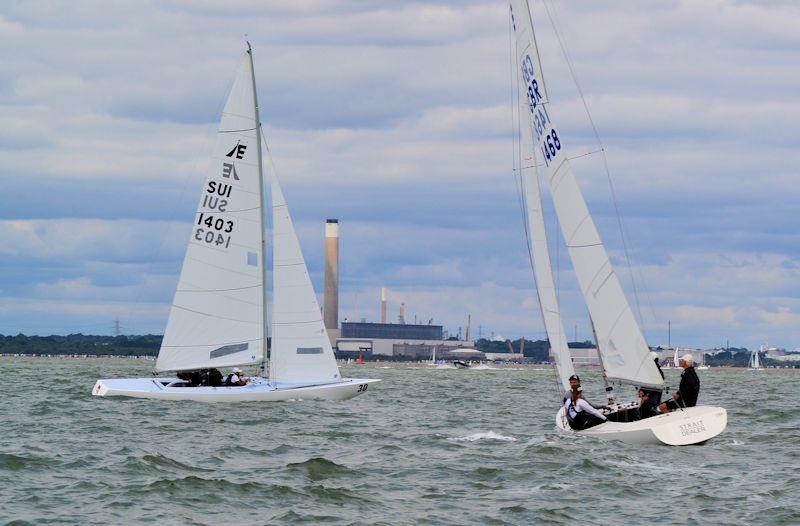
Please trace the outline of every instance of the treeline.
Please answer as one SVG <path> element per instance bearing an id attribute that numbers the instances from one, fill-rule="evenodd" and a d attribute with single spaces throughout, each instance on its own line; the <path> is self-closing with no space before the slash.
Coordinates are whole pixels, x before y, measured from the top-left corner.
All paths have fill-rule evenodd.
<path id="1" fill-rule="evenodd" d="M 159 335 L 115 336 L 106 336 L 75 334 L 64 336 L 55 335 L 47 336 L 28 336 L 20 334 L 15 336 L 7 335 L 0 335 L 0 354 L 40 354 L 63 355 L 77 354 L 98 355 L 143 355 L 156 356 L 160 348 L 163 336 Z"/>
<path id="2" fill-rule="evenodd" d="M 749 350 L 745 348 L 735 348 L 731 347 L 725 351 L 712 355 L 705 355 L 705 364 L 711 366 L 748 367 L 751 354 Z"/>
<path id="3" fill-rule="evenodd" d="M 512 348 L 514 353 L 519 353 L 521 350 L 525 358 L 530 358 L 535 361 L 542 362 L 549 361 L 549 340 L 537 340 L 535 341 L 524 339 L 524 348 L 522 345 L 523 339 L 507 341 L 495 341 L 484 339 L 475 340 L 475 348 L 480 351 L 491 353 L 510 353 Z M 593 342 L 588 341 L 582 342 L 569 342 L 569 348 L 594 348 Z M 509 350 L 509 342 L 511 346 Z"/>

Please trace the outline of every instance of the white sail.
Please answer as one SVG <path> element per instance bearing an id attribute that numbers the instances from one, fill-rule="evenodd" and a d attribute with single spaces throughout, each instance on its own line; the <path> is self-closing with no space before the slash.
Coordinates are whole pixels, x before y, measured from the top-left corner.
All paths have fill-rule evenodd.
<path id="1" fill-rule="evenodd" d="M 277 178 L 273 172 L 271 180 L 273 215 L 273 315 L 270 363 L 270 377 L 277 382 L 291 384 L 328 383 L 340 381 L 340 375 L 319 306 L 285 200 Z"/>
<path id="2" fill-rule="evenodd" d="M 181 272 L 156 366 L 156 371 L 175 371 L 256 363 L 262 360 L 264 334 L 263 269 L 261 188 L 259 166 L 257 121 L 251 57 L 246 52 L 239 67 L 221 118 L 211 169 L 204 182 Z"/>
<path id="3" fill-rule="evenodd" d="M 529 106 L 526 104 L 518 108 L 520 131 L 520 168 L 524 183 L 527 222 L 528 226 L 529 252 L 533 268 L 539 302 L 547 335 L 562 385 L 565 390 L 569 389 L 569 379 L 575 372 L 567 341 L 559 306 L 550 257 L 537 170 L 534 152 L 533 132 L 535 125 L 534 116 L 531 112 Z M 528 89 L 521 74 L 519 80 L 521 95 Z"/>
<path id="4" fill-rule="evenodd" d="M 751 353 L 749 368 L 754 369 L 761 369 L 762 367 L 760 361 L 760 357 L 759 353 L 764 351 L 764 346 L 762 345 L 759 350 L 753 350 Z"/>
<path id="5" fill-rule="evenodd" d="M 664 383 L 653 361 L 649 357 L 649 349 L 635 319 L 597 231 L 570 165 L 565 147 L 554 123 L 550 101 L 545 88 L 527 0 L 512 0 L 511 5 L 516 42 L 517 63 L 524 83 L 525 103 L 533 121 L 534 150 L 545 165 L 545 174 L 553 199 L 560 226 L 597 335 L 597 343 L 607 378 L 612 381 L 661 388 Z"/>

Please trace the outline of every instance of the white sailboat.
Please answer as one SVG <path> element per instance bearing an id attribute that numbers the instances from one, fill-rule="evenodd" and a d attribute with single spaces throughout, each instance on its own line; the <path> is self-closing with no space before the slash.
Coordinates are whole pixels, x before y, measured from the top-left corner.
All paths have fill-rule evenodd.
<path id="1" fill-rule="evenodd" d="M 529 235 L 529 249 L 545 326 L 562 385 L 566 390 L 573 367 L 567 346 L 553 278 L 539 188 L 537 160 L 544 166 L 543 174 L 550 190 L 559 224 L 592 321 L 605 380 L 609 384 L 629 385 L 664 390 L 665 384 L 650 356 L 650 352 L 612 266 L 571 168 L 565 145 L 553 120 L 553 112 L 544 81 L 529 8 L 527 0 L 512 0 L 510 4 L 520 98 L 518 107 L 521 141 L 519 168 L 523 174 Z M 721 433 L 727 425 L 727 410 L 717 407 L 692 407 L 638 421 L 630 421 L 629 414 L 639 406 L 636 402 L 617 403 L 611 395 L 607 422 L 582 431 L 574 431 L 569 427 L 563 406 L 555 417 L 557 427 L 565 432 L 624 441 L 629 443 L 683 445 L 701 443 Z M 532 159 L 528 167 L 523 164 L 522 159 Z"/>
<path id="2" fill-rule="evenodd" d="M 261 132 L 251 49 L 248 43 L 222 114 L 210 174 L 205 178 L 181 272 L 154 373 L 173 373 L 234 366 L 261 365 L 262 374 L 243 386 L 191 386 L 174 376 L 97 380 L 92 392 L 95 396 L 115 396 L 211 402 L 316 399 L 344 400 L 366 392 L 378 379 L 342 379 L 340 374 L 285 199 L 275 174 L 271 178 L 273 225 L 273 295 L 272 350 L 267 352 L 266 278 L 264 210 L 265 195 L 262 170 Z"/>
<path id="3" fill-rule="evenodd" d="M 760 358 L 760 353 L 764 353 L 764 345 L 760 345 L 760 350 L 755 350 L 751 351 L 751 355 L 749 361 L 748 370 L 763 370 L 763 366 L 761 365 Z"/>

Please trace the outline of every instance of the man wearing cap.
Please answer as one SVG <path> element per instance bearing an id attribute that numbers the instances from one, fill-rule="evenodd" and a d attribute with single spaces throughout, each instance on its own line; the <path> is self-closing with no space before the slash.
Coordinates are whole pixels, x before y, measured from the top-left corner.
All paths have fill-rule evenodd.
<path id="1" fill-rule="evenodd" d="M 242 386 L 246 385 L 249 379 L 245 379 L 243 375 L 243 371 L 239 368 L 234 368 L 231 372 L 226 379 L 225 384 L 227 386 Z"/>
<path id="2" fill-rule="evenodd" d="M 667 413 L 679 408 L 690 407 L 695 407 L 700 389 L 700 382 L 693 365 L 693 359 L 692 355 L 687 353 L 679 359 L 679 364 L 684 370 L 682 374 L 678 390 L 670 400 L 658 406 L 662 413 Z"/>
<path id="3" fill-rule="evenodd" d="M 574 374 L 569 377 L 570 390 L 566 391 L 564 396 L 562 400 L 562 404 L 566 404 L 569 399 L 571 398 L 573 393 L 576 389 L 581 388 L 582 392 L 581 380 L 577 374 Z M 593 404 L 584 398 L 581 399 L 595 409 L 604 409 L 608 407 L 604 405 L 597 405 Z"/>
<path id="4" fill-rule="evenodd" d="M 574 374 L 569 377 L 568 382 L 569 380 L 570 389 L 566 391 L 562 400 L 562 404 L 564 403 L 571 397 L 572 393 L 576 388 L 581 387 L 581 382 L 579 376 Z"/>

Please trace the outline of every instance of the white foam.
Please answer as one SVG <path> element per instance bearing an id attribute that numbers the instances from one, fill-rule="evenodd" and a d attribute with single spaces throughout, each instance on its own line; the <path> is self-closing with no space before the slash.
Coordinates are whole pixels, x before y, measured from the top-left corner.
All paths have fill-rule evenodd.
<path id="1" fill-rule="evenodd" d="M 460 442 L 472 442 L 480 440 L 495 440 L 509 442 L 514 442 L 518 440 L 515 437 L 502 435 L 490 430 L 487 432 L 480 432 L 465 436 L 447 439 L 450 440 Z"/>

